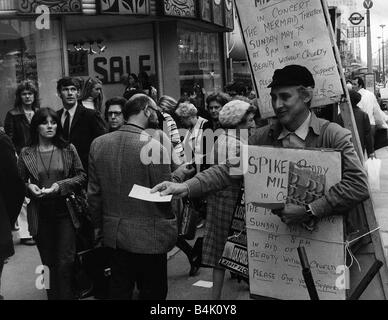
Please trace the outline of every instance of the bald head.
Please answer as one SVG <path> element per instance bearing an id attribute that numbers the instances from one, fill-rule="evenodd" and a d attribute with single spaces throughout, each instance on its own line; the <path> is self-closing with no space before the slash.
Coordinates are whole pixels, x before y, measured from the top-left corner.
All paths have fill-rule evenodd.
<path id="1" fill-rule="evenodd" d="M 152 107 L 150 108 L 156 109 L 156 104 L 152 98 L 151 98 L 145 94 L 139 94 L 141 93 L 133 95 L 128 101 L 127 101 L 123 110 L 123 112 L 125 120 L 127 120 L 130 116 L 138 114 L 148 106 Z"/>

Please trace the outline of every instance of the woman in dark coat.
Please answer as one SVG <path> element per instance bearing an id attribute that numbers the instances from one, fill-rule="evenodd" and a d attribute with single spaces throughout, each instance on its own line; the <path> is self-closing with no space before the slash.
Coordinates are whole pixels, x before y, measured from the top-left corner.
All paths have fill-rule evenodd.
<path id="1" fill-rule="evenodd" d="M 16 149 L 17 154 L 19 155 L 22 148 L 26 146 L 30 141 L 30 126 L 31 120 L 34 114 L 39 107 L 39 97 L 37 88 L 32 81 L 27 80 L 19 84 L 15 93 L 15 101 L 14 106 L 11 110 L 7 112 L 4 125 L 5 132 L 11 139 Z M 27 245 L 34 245 L 35 243 L 28 231 L 27 216 L 26 207 L 28 202 L 27 198 L 24 203 L 18 218 L 19 231 L 18 233 L 21 243 Z"/>
<path id="2" fill-rule="evenodd" d="M 4 124 L 5 131 L 12 141 L 18 154 L 20 154 L 21 149 L 29 143 L 30 137 L 30 126 L 31 120 L 34 114 L 39 107 L 39 97 L 37 88 L 32 81 L 28 80 L 18 85 L 15 94 L 15 101 L 14 106 L 11 110 L 7 112 Z"/>
<path id="3" fill-rule="evenodd" d="M 16 164 L 16 157 L 14 148 L 10 139 L 7 135 L 0 131 L 0 282 L 4 262 L 6 259 L 14 254 L 14 250 L 11 230 L 11 226 L 13 226 L 19 213 L 25 194 L 25 187 L 23 181 L 19 176 Z M 3 298 L 0 294 L 0 300 Z"/>
<path id="4" fill-rule="evenodd" d="M 49 299 L 71 299 L 75 298 L 72 286 L 74 261 L 76 248 L 76 237 L 75 232 L 79 222 L 73 211 L 68 209 L 65 198 L 72 193 L 80 191 L 86 184 L 86 175 L 75 147 L 62 139 L 60 121 L 56 112 L 48 108 L 42 108 L 36 112 L 31 122 L 31 145 L 23 149 L 18 160 L 18 164 L 20 175 L 27 185 L 27 191 L 31 200 L 27 208 L 28 214 L 29 229 L 36 242 L 43 265 L 48 267 L 50 278 L 50 287 L 46 288 Z"/>

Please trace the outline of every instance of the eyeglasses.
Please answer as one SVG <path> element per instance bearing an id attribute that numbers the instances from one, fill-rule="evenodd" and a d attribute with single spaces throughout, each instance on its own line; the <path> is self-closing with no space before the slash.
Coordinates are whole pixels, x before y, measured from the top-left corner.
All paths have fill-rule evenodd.
<path id="1" fill-rule="evenodd" d="M 118 111 L 110 111 L 109 113 L 108 111 L 108 116 L 110 116 L 110 117 L 114 115 L 115 116 L 117 117 L 118 116 L 122 115 L 122 112 Z"/>

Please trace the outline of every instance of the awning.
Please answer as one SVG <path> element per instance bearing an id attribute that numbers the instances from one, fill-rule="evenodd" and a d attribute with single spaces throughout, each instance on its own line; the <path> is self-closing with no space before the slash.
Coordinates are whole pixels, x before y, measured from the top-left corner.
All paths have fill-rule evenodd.
<path id="1" fill-rule="evenodd" d="M 234 15 L 234 28 L 233 32 L 228 33 L 228 44 L 229 58 L 230 58 L 234 61 L 247 61 L 246 53 L 241 33 L 240 25 L 239 24 L 236 15 Z"/>

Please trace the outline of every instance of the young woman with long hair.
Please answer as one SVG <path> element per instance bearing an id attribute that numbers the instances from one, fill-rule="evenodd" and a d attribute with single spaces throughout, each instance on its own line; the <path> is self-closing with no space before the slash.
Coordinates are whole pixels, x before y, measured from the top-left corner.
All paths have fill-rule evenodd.
<path id="1" fill-rule="evenodd" d="M 30 141 L 30 126 L 31 120 L 34 114 L 39 107 L 39 94 L 36 86 L 30 79 L 19 83 L 15 92 L 15 100 L 13 108 L 7 112 L 4 125 L 4 129 L 6 133 L 11 139 L 15 147 L 17 154 L 20 154 L 21 149 L 27 145 Z M 18 229 L 18 236 L 20 239 L 20 243 L 26 245 L 35 245 L 35 243 L 28 231 L 27 214 L 26 208 L 27 208 L 28 199 L 25 199 L 17 220 Z"/>
<path id="2" fill-rule="evenodd" d="M 84 83 L 81 94 L 80 99 L 85 107 L 89 109 L 93 109 L 98 111 L 101 112 L 103 100 L 103 96 L 102 83 L 99 79 L 95 78 L 89 77 Z"/>
<path id="3" fill-rule="evenodd" d="M 47 267 L 44 276 L 49 275 L 50 288 L 47 288 L 48 299 L 71 299 L 75 298 L 72 287 L 73 266 L 76 250 L 75 226 L 77 225 L 77 218 L 72 210 L 68 210 L 65 199 L 70 193 L 79 191 L 86 186 L 86 175 L 75 147 L 62 139 L 62 130 L 59 119 L 55 111 L 49 108 L 42 108 L 37 111 L 32 119 L 30 128 L 31 142 L 29 146 L 22 149 L 18 162 L 18 166 L 20 174 L 26 184 L 28 194 L 31 200 L 27 208 L 30 233 L 36 241 L 43 265 Z"/>

